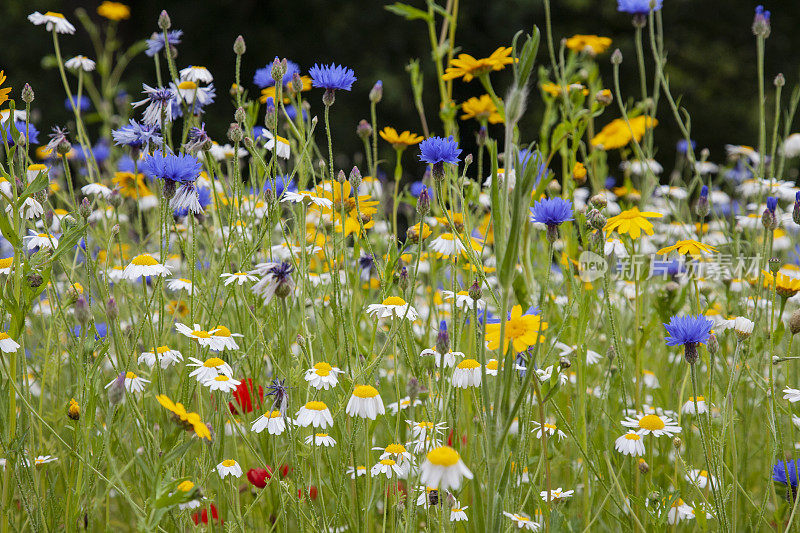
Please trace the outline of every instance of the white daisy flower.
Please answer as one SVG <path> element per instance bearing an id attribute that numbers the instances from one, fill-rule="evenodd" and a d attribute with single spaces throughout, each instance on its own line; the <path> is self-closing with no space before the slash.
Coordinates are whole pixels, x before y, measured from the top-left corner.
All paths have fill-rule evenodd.
<path id="1" fill-rule="evenodd" d="M 371 468 L 371 476 L 373 477 L 385 475 L 388 480 L 392 477 L 393 473 L 399 477 L 402 472 L 396 461 L 390 458 L 383 458 Z"/>
<path id="2" fill-rule="evenodd" d="M 288 139 L 280 136 L 273 136 L 272 132 L 265 128 L 262 133 L 261 136 L 267 139 L 265 146 L 267 150 L 271 151 L 275 148 L 277 139 L 277 156 L 287 160 L 290 156 L 290 144 Z"/>
<path id="3" fill-rule="evenodd" d="M 122 278 L 133 281 L 143 277 L 160 276 L 166 277 L 170 272 L 170 267 L 161 264 L 149 254 L 141 254 L 134 257 L 131 262 L 125 267 Z"/>
<path id="4" fill-rule="evenodd" d="M 47 31 L 55 30 L 56 33 L 65 34 L 72 34 L 75 32 L 75 28 L 61 13 L 49 11 L 43 14 L 37 11 L 28 16 L 28 20 L 35 25 L 45 25 Z"/>
<path id="5" fill-rule="evenodd" d="M 222 351 L 225 347 L 225 342 L 223 338 L 215 336 L 216 330 L 207 331 L 201 328 L 200 324 L 194 324 L 194 329 L 191 328 L 180 322 L 176 322 L 175 326 L 177 331 L 187 337 L 197 340 L 199 345 L 203 347 L 208 347 L 215 351 Z"/>
<path id="6" fill-rule="evenodd" d="M 445 301 L 455 298 L 456 304 L 457 306 L 466 310 L 473 310 L 476 302 L 478 309 L 483 309 L 486 303 L 481 299 L 474 299 L 469 296 L 469 291 L 464 290 L 454 293 L 448 290 L 441 290 L 442 296 Z"/>
<path id="7" fill-rule="evenodd" d="M 216 328 L 210 331 L 214 344 L 211 349 L 215 351 L 232 350 L 238 350 L 239 346 L 233 337 L 243 337 L 243 335 L 238 333 L 233 333 L 225 326 L 221 325 L 217 325 Z"/>
<path id="8" fill-rule="evenodd" d="M 213 81 L 213 76 L 207 68 L 203 66 L 189 66 L 179 71 L 180 79 L 183 80 L 195 82 L 209 83 Z"/>
<path id="9" fill-rule="evenodd" d="M 397 402 L 392 403 L 387 405 L 388 409 L 390 410 L 391 414 L 396 415 L 399 411 L 404 410 L 411 406 L 412 404 L 410 397 L 407 396 L 402 398 Z M 422 405 L 422 401 L 418 399 L 414 399 L 413 406 L 417 406 Z"/>
<path id="10" fill-rule="evenodd" d="M 681 432 L 681 427 L 674 424 L 673 420 L 669 416 L 654 414 L 646 414 L 638 413 L 634 416 L 627 416 L 625 420 L 621 422 L 623 426 L 637 430 L 640 435 L 646 435 L 651 434 L 656 437 L 664 435 L 671 436 Z"/>
<path id="11" fill-rule="evenodd" d="M 352 479 L 356 479 L 356 477 L 364 476 L 367 472 L 367 468 L 362 465 L 357 465 L 356 467 L 350 466 L 347 467 L 346 472 Z"/>
<path id="12" fill-rule="evenodd" d="M 645 452 L 645 449 L 642 437 L 640 434 L 630 429 L 627 433 L 617 438 L 615 442 L 615 450 L 624 455 L 639 456 L 643 456 Z"/>
<path id="13" fill-rule="evenodd" d="M 331 413 L 326 404 L 320 401 L 310 401 L 303 405 L 299 410 L 296 416 L 295 424 L 302 427 L 309 427 L 307 426 L 319 427 L 323 429 L 333 425 L 333 421 Z"/>
<path id="14" fill-rule="evenodd" d="M 210 358 L 204 361 L 191 357 L 187 366 L 196 367 L 197 369 L 190 373 L 190 377 L 196 377 L 197 381 L 202 383 L 221 375 L 232 377 L 232 368 L 226 362 L 219 358 L 215 357 Z"/>
<path id="15" fill-rule="evenodd" d="M 697 408 L 695 408 L 695 397 L 690 397 L 687 402 L 684 403 L 682 407 L 682 412 L 685 414 L 689 414 L 693 415 L 707 413 L 708 411 L 708 407 L 704 397 L 699 395 L 696 399 Z"/>
<path id="16" fill-rule="evenodd" d="M 462 506 L 460 502 L 457 500 L 451 508 L 449 518 L 451 522 L 469 521 L 467 515 L 465 512 L 470 506 Z"/>
<path id="17" fill-rule="evenodd" d="M 548 495 L 548 491 L 545 490 L 540 492 L 540 495 L 543 501 L 556 501 L 570 498 L 574 495 L 574 490 L 570 490 L 564 491 L 560 486 L 559 488 L 549 491 L 549 498 Z"/>
<path id="18" fill-rule="evenodd" d="M 518 529 L 524 529 L 532 531 L 538 531 L 542 526 L 527 516 L 519 514 L 513 513 L 509 513 L 504 511 L 503 515 L 509 518 L 516 525 Z"/>
<path id="19" fill-rule="evenodd" d="M 151 381 L 138 376 L 133 372 L 128 371 L 124 377 L 124 386 L 127 392 L 132 393 L 143 392 L 147 383 Z M 112 385 L 118 381 L 119 377 L 115 378 L 104 387 L 107 389 Z"/>
<path id="20" fill-rule="evenodd" d="M 293 420 L 285 418 L 279 410 L 273 410 L 265 413 L 253 422 L 250 430 L 256 433 L 261 433 L 265 428 L 272 435 L 280 435 L 286 430 L 286 421 L 291 422 Z"/>
<path id="21" fill-rule="evenodd" d="M 686 472 L 685 479 L 695 484 L 698 488 L 703 489 L 710 484 L 714 489 L 718 486 L 716 478 L 705 470 L 693 469 Z"/>
<path id="22" fill-rule="evenodd" d="M 458 490 L 461 486 L 463 478 L 472 479 L 473 475 L 463 462 L 460 457 L 459 453 L 454 449 L 448 446 L 440 446 L 430 451 L 426 454 L 426 458 L 420 468 L 420 482 L 427 486 L 432 486 L 437 487 L 441 490 L 453 489 Z"/>
<path id="23" fill-rule="evenodd" d="M 281 198 L 281 202 L 300 203 L 306 201 L 316 206 L 323 208 L 330 208 L 333 206 L 333 202 L 327 198 L 318 196 L 309 191 L 302 191 L 296 192 L 285 190 Z"/>
<path id="24" fill-rule="evenodd" d="M 216 465 L 216 469 L 219 475 L 222 479 L 229 475 L 235 478 L 239 478 L 242 474 L 242 470 L 239 464 L 234 460 L 225 460 L 220 463 Z"/>
<path id="25" fill-rule="evenodd" d="M 557 428 L 554 424 L 544 423 L 544 428 L 549 436 L 554 436 L 557 432 L 559 441 L 566 437 L 565 433 Z M 535 432 L 537 438 L 540 439 L 542 438 L 542 433 L 541 424 L 537 421 L 531 421 L 534 426 L 531 432 Z"/>
<path id="26" fill-rule="evenodd" d="M 236 282 L 237 285 L 242 286 L 246 283 L 250 282 L 254 282 L 258 280 L 256 276 L 243 272 L 238 272 L 234 273 L 224 273 L 219 276 L 224 280 L 223 283 L 226 287 Z"/>
<path id="27" fill-rule="evenodd" d="M 76 55 L 78 56 L 73 57 L 65 62 L 65 67 L 71 70 L 81 70 L 85 72 L 90 72 L 95 70 L 95 62 L 85 56 L 81 55 Z"/>
<path id="28" fill-rule="evenodd" d="M 482 368 L 479 362 L 474 359 L 464 359 L 456 365 L 451 378 L 451 382 L 455 388 L 460 388 L 479 387 L 481 383 Z"/>
<path id="29" fill-rule="evenodd" d="M 219 391 L 226 393 L 234 391 L 241 382 L 225 375 L 217 375 L 217 376 L 202 383 L 204 386 L 208 387 L 211 392 L 215 391 Z"/>
<path id="30" fill-rule="evenodd" d="M 395 296 L 391 296 L 383 300 L 382 304 L 372 304 L 368 306 L 367 313 L 374 318 L 397 318 L 401 319 L 406 318 L 412 322 L 418 319 L 418 314 L 414 307 L 407 303 L 402 298 Z"/>
<path id="31" fill-rule="evenodd" d="M 173 278 L 168 280 L 167 281 L 167 289 L 176 292 L 181 290 L 185 290 L 189 295 L 193 295 L 193 284 L 191 280 L 184 278 L 179 278 L 177 279 Z"/>
<path id="32" fill-rule="evenodd" d="M 420 354 L 421 357 L 426 356 L 433 356 L 437 367 L 451 368 L 456 365 L 456 357 L 464 357 L 463 352 L 448 352 L 444 354 L 440 354 L 435 348 L 424 349 Z"/>
<path id="33" fill-rule="evenodd" d="M 375 420 L 378 414 L 385 414 L 385 408 L 382 400 L 376 388 L 369 385 L 359 385 L 355 387 L 346 407 L 346 412 L 349 416 Z"/>
<path id="34" fill-rule="evenodd" d="M 304 379 L 308 382 L 310 386 L 318 390 L 322 389 L 327 390 L 338 385 L 338 379 L 337 374 L 344 372 L 336 367 L 332 366 L 326 362 L 320 361 L 305 372 Z"/>
<path id="35" fill-rule="evenodd" d="M 784 394 L 783 399 L 787 400 L 791 403 L 795 403 L 800 400 L 800 390 L 788 387 L 782 390 Z"/>
<path id="36" fill-rule="evenodd" d="M 30 196 L 25 199 L 19 210 L 19 216 L 27 220 L 32 220 L 36 218 L 40 218 L 44 212 L 43 207 L 34 197 Z M 12 207 L 10 204 L 5 208 L 6 213 L 10 213 Z"/>
<path id="37" fill-rule="evenodd" d="M 325 433 L 315 433 L 317 434 L 310 435 L 305 438 L 305 444 L 310 445 L 328 447 L 332 447 L 336 445 L 336 441 L 329 434 Z"/>
<path id="38" fill-rule="evenodd" d="M 97 195 L 101 196 L 105 198 L 109 198 L 113 191 L 108 187 L 104 185 L 97 183 L 90 183 L 81 187 L 81 191 L 83 194 L 88 196 Z"/>
<path id="39" fill-rule="evenodd" d="M 7 332 L 0 332 L 0 350 L 4 353 L 12 353 L 17 352 L 21 345 L 16 342 L 9 336 Z"/>
<path id="40" fill-rule="evenodd" d="M 183 360 L 182 354 L 177 350 L 170 349 L 167 345 L 158 347 L 155 351 L 146 352 L 142 352 L 137 360 L 139 364 L 144 363 L 151 368 L 159 361 L 162 369 L 165 369 L 172 365 L 174 365 Z"/>

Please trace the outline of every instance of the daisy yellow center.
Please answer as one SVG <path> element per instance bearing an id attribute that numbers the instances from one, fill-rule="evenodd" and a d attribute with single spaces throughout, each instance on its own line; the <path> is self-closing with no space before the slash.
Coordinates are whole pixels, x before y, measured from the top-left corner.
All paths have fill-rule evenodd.
<path id="1" fill-rule="evenodd" d="M 556 426 L 552 424 L 546 423 L 545 422 L 544 427 L 547 429 L 556 430 Z"/>
<path id="2" fill-rule="evenodd" d="M 10 337 L 7 333 L 3 332 L 0 332 L 0 340 L 2 340 L 9 339 Z"/>
<path id="3" fill-rule="evenodd" d="M 319 362 L 314 365 L 315 373 L 319 376 L 323 377 L 327 377 L 332 370 L 332 366 L 325 362 Z"/>
<path id="4" fill-rule="evenodd" d="M 197 89 L 197 85 L 195 82 L 189 81 L 183 81 L 178 85 L 178 89 L 189 90 Z"/>
<path id="5" fill-rule="evenodd" d="M 191 280 L 183 278 L 180 278 L 179 281 L 189 284 L 193 283 L 191 281 Z"/>
<path id="6" fill-rule="evenodd" d="M 400 454 L 406 452 L 406 448 L 401 444 L 390 444 L 385 448 L 385 452 L 387 453 L 396 454 Z"/>
<path id="7" fill-rule="evenodd" d="M 224 375 L 219 375 L 214 378 L 215 381 L 222 382 L 226 382 L 230 380 L 228 379 L 231 379 Z"/>
<path id="8" fill-rule="evenodd" d="M 319 438 L 323 438 L 328 437 L 328 434 L 326 433 L 317 433 L 316 432 L 315 437 Z"/>
<path id="9" fill-rule="evenodd" d="M 462 291 L 458 291 L 456 294 L 456 295 L 461 296 L 468 296 L 468 291 L 464 290 Z"/>
<path id="10" fill-rule="evenodd" d="M 224 365 L 224 361 L 222 359 L 215 357 L 207 359 L 204 363 L 203 366 L 209 368 L 215 368 Z"/>
<path id="11" fill-rule="evenodd" d="M 517 520 L 521 522 L 529 522 L 530 520 L 529 518 L 519 515 L 514 515 Z"/>
<path id="12" fill-rule="evenodd" d="M 376 388 L 368 385 L 360 385 L 355 387 L 353 395 L 359 398 L 372 398 L 378 396 L 378 392 Z"/>
<path id="13" fill-rule="evenodd" d="M 401 306 L 406 304 L 406 303 L 402 298 L 395 296 L 391 296 L 383 300 L 382 305 L 389 306 L 389 305 L 394 306 Z"/>
<path id="14" fill-rule="evenodd" d="M 641 440 L 641 436 L 635 433 L 629 433 L 623 436 L 626 438 L 624 439 L 637 441 Z"/>
<path id="15" fill-rule="evenodd" d="M 704 398 L 703 396 L 700 396 L 696 397 L 692 397 L 688 400 L 693 402 L 695 401 L 700 402 L 704 402 Z"/>
<path id="16" fill-rule="evenodd" d="M 277 418 L 281 416 L 281 415 L 280 411 L 276 410 L 272 410 L 267 416 L 270 418 Z"/>
<path id="17" fill-rule="evenodd" d="M 327 407 L 325 403 L 320 401 L 311 401 L 306 403 L 305 408 L 309 410 L 317 411 L 321 411 L 327 409 Z"/>
<path id="18" fill-rule="evenodd" d="M 443 446 L 431 450 L 426 456 L 428 461 L 433 464 L 438 466 L 451 467 L 457 464 L 460 458 L 458 452 L 452 448 L 447 446 Z"/>
<path id="19" fill-rule="evenodd" d="M 487 369 L 492 370 L 497 370 L 498 368 L 498 362 L 497 360 L 494 360 L 487 362 L 487 366 L 486 364 Z"/>
<path id="20" fill-rule="evenodd" d="M 37 237 L 44 238 L 48 238 L 48 234 L 43 233 L 39 233 L 38 235 L 37 233 Z"/>
<path id="21" fill-rule="evenodd" d="M 232 336 L 230 331 L 227 327 L 220 325 L 218 325 L 214 334 L 216 336 L 221 336 L 228 337 Z"/>
<path id="22" fill-rule="evenodd" d="M 63 14 L 57 12 L 47 11 L 44 16 L 54 17 L 63 19 L 65 18 Z"/>
<path id="23" fill-rule="evenodd" d="M 236 464 L 235 460 L 226 460 L 222 462 L 222 465 L 225 467 L 231 467 L 235 465 Z"/>
<path id="24" fill-rule="evenodd" d="M 9 258 L 4 258 L 0 259 L 0 268 L 7 268 L 11 266 L 13 262 L 13 257 L 7 257 Z"/>
<path id="25" fill-rule="evenodd" d="M 181 483 L 177 486 L 177 489 L 182 492 L 187 492 L 191 491 L 194 487 L 194 483 L 188 480 Z"/>
<path id="26" fill-rule="evenodd" d="M 165 353 L 170 350 L 168 346 L 164 345 L 166 346 L 161 346 L 157 348 L 156 352 L 159 354 L 161 354 Z"/>
<path id="27" fill-rule="evenodd" d="M 127 372 L 126 375 L 126 379 L 136 379 L 137 377 L 137 375 L 135 373 L 131 372 Z"/>
<path id="28" fill-rule="evenodd" d="M 37 172 L 47 170 L 47 166 L 43 164 L 31 164 L 33 165 L 29 165 L 28 170 Z"/>
<path id="29" fill-rule="evenodd" d="M 480 363 L 473 359 L 465 359 L 458 364 L 456 368 L 461 369 L 474 369 L 480 367 Z"/>
<path id="30" fill-rule="evenodd" d="M 211 336 L 207 331 L 199 330 L 196 330 L 192 331 L 191 335 L 198 338 L 210 338 Z M 212 358 L 215 359 L 217 358 Z"/>
<path id="31" fill-rule="evenodd" d="M 132 259 L 131 263 L 138 266 L 153 266 L 159 264 L 153 257 L 148 254 L 142 254 L 138 255 Z"/>
<path id="32" fill-rule="evenodd" d="M 417 422 L 417 427 L 424 430 L 429 430 L 433 428 L 433 423 L 431 422 L 419 422 L 418 424 Z"/>
<path id="33" fill-rule="evenodd" d="M 652 431 L 656 430 L 660 430 L 664 428 L 665 424 L 659 416 L 650 414 L 651 415 L 646 415 L 640 419 L 639 423 L 639 427 Z"/>
<path id="34" fill-rule="evenodd" d="M 380 464 L 384 465 L 389 466 L 395 465 L 396 463 L 394 460 L 390 459 L 387 458 L 380 461 Z"/>

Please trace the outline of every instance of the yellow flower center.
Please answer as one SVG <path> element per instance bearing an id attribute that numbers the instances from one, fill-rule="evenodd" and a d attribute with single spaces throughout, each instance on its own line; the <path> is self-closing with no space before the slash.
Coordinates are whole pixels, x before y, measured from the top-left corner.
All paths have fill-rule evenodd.
<path id="1" fill-rule="evenodd" d="M 215 357 L 207 359 L 204 363 L 203 366 L 209 368 L 215 368 L 221 366 L 225 364 L 223 360 L 219 358 Z"/>
<path id="2" fill-rule="evenodd" d="M 281 416 L 281 415 L 280 411 L 276 410 L 274 410 L 267 414 L 267 416 L 270 418 L 277 418 Z"/>
<path id="3" fill-rule="evenodd" d="M 44 16 L 54 17 L 63 19 L 65 18 L 63 14 L 56 12 L 49 11 L 45 13 Z"/>
<path id="4" fill-rule="evenodd" d="M 429 462 L 435 465 L 449 467 L 456 465 L 460 458 L 458 452 L 452 448 L 447 446 L 443 446 L 434 449 L 429 452 L 426 457 Z"/>
<path id="5" fill-rule="evenodd" d="M 191 332 L 191 335 L 198 338 L 210 338 L 211 336 L 207 331 L 199 330 L 195 330 Z M 216 358 L 211 358 L 214 359 L 218 359 Z"/>
<path id="6" fill-rule="evenodd" d="M 9 338 L 11 337 L 5 332 L 0 332 L 0 340 L 10 339 Z"/>
<path id="7" fill-rule="evenodd" d="M 186 90 L 193 90 L 198 88 L 196 87 L 198 87 L 196 83 L 191 81 L 182 81 L 178 86 L 179 89 Z"/>
<path id="8" fill-rule="evenodd" d="M 159 264 L 153 257 L 148 254 L 142 254 L 138 255 L 132 259 L 131 263 L 138 266 L 151 266 Z"/>
<path id="9" fill-rule="evenodd" d="M 456 368 L 461 369 L 474 369 L 480 367 L 480 363 L 473 359 L 465 359 L 459 363 Z"/>
<path id="10" fill-rule="evenodd" d="M 490 370 L 497 370 L 498 368 L 498 361 L 496 360 L 489 360 L 491 361 L 487 362 L 486 368 Z"/>
<path id="11" fill-rule="evenodd" d="M 127 372 L 125 377 L 127 378 L 125 379 L 136 379 L 137 377 L 137 375 L 133 372 Z"/>
<path id="12" fill-rule="evenodd" d="M 332 370 L 332 366 L 325 362 L 319 362 L 314 365 L 315 372 L 318 376 L 325 377 L 329 375 Z"/>
<path id="13" fill-rule="evenodd" d="M 402 298 L 395 296 L 391 296 L 382 301 L 382 305 L 390 306 L 401 306 L 406 304 L 406 303 Z"/>
<path id="14" fill-rule="evenodd" d="M 36 172 L 43 171 L 47 170 L 47 166 L 43 164 L 33 164 L 28 166 L 28 171 L 32 171 Z"/>
<path id="15" fill-rule="evenodd" d="M 368 385 L 360 385 L 355 387 L 353 395 L 359 398 L 372 398 L 378 396 L 378 392 L 376 388 Z"/>
<path id="16" fill-rule="evenodd" d="M 327 409 L 327 407 L 325 403 L 320 401 L 311 401 L 306 403 L 305 408 L 309 410 L 317 411 L 321 411 Z"/>
<path id="17" fill-rule="evenodd" d="M 157 348 L 156 352 L 159 354 L 161 354 L 165 353 L 170 350 L 168 346 L 164 345 Z"/>
<path id="18" fill-rule="evenodd" d="M 630 440 L 634 440 L 636 441 L 641 440 L 641 436 L 636 433 L 629 433 L 624 435 L 625 439 Z"/>
<path id="19" fill-rule="evenodd" d="M 214 335 L 217 336 L 229 337 L 231 336 L 231 332 L 230 331 L 227 327 L 220 325 L 218 325 L 215 329 Z"/>
<path id="20" fill-rule="evenodd" d="M 395 465 L 396 463 L 394 460 L 390 459 L 387 458 L 387 459 L 380 460 L 380 464 L 384 465 L 389 466 Z"/>
<path id="21" fill-rule="evenodd" d="M 406 452 L 406 448 L 401 444 L 389 444 L 385 449 L 385 453 L 398 454 L 404 453 Z"/>
<path id="22" fill-rule="evenodd" d="M 328 437 L 328 434 L 326 433 L 317 433 L 316 432 L 315 437 L 320 438 Z"/>
<path id="23" fill-rule="evenodd" d="M 235 465 L 237 461 L 233 460 L 224 460 L 221 464 L 225 467 L 231 467 Z"/>
<path id="24" fill-rule="evenodd" d="M 214 380 L 220 382 L 224 382 L 229 381 L 229 379 L 231 379 L 224 375 L 219 375 L 214 378 Z"/>
<path id="25" fill-rule="evenodd" d="M 13 261 L 13 257 L 7 257 L 9 258 L 4 258 L 0 259 L 0 268 L 8 268 L 12 265 Z"/>
<path id="26" fill-rule="evenodd" d="M 177 486 L 177 489 L 182 492 L 187 492 L 191 491 L 194 487 L 194 483 L 188 480 L 181 483 Z"/>
<path id="27" fill-rule="evenodd" d="M 639 422 L 639 427 L 652 431 L 664 429 L 665 425 L 662 419 L 656 415 L 650 414 L 643 417 Z"/>

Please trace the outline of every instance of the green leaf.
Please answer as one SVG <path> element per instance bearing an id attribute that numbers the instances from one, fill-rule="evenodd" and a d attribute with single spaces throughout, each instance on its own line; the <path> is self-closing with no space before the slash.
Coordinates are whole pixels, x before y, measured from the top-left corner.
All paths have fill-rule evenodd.
<path id="1" fill-rule="evenodd" d="M 399 2 L 397 2 L 392 5 L 384 7 L 385 9 L 395 14 L 403 17 L 407 20 L 422 20 L 429 21 L 430 17 L 427 12 Z"/>

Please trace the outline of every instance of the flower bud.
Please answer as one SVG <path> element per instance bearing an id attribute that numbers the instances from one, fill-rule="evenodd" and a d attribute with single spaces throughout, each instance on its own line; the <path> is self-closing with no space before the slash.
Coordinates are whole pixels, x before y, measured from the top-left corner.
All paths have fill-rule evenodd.
<path id="1" fill-rule="evenodd" d="M 78 211 L 81 217 L 87 220 L 91 213 L 91 205 L 87 197 L 84 197 L 80 203 Z"/>
<path id="2" fill-rule="evenodd" d="M 795 224 L 800 224 L 800 190 L 796 194 L 795 200 L 793 208 L 792 217 Z"/>
<path id="3" fill-rule="evenodd" d="M 347 178 L 343 170 L 341 170 L 337 173 L 336 177 L 336 181 L 341 184 L 345 182 Z"/>
<path id="4" fill-rule="evenodd" d="M 236 39 L 233 46 L 233 50 L 235 54 L 239 56 L 243 55 L 246 51 L 246 45 L 243 36 L 239 35 Z"/>
<path id="5" fill-rule="evenodd" d="M 476 144 L 480 147 L 485 145 L 488 138 L 488 131 L 485 126 L 481 126 L 476 135 Z"/>
<path id="6" fill-rule="evenodd" d="M 72 149 L 72 145 L 66 138 L 60 142 L 56 146 L 56 151 L 58 155 L 64 156 L 68 154 Z"/>
<path id="7" fill-rule="evenodd" d="M 673 438 L 673 445 L 676 449 L 680 449 L 680 448 L 682 445 L 682 441 L 679 436 L 678 438 L 677 436 Z"/>
<path id="8" fill-rule="evenodd" d="M 322 101 L 325 106 L 328 107 L 332 106 L 335 101 L 335 91 L 331 89 L 326 89 L 323 95 Z"/>
<path id="9" fill-rule="evenodd" d="M 780 259 L 776 257 L 773 257 L 769 259 L 768 264 L 769 269 L 772 274 L 776 274 L 780 269 L 782 265 Z"/>
<path id="10" fill-rule="evenodd" d="M 595 96 L 596 101 L 602 105 L 606 106 L 610 105 L 613 101 L 613 95 L 609 89 L 604 89 L 599 91 Z"/>
<path id="11" fill-rule="evenodd" d="M 371 126 L 364 118 L 357 124 L 356 132 L 359 137 L 363 139 L 367 139 L 372 135 L 373 131 Z"/>
<path id="12" fill-rule="evenodd" d="M 474 159 L 473 155 L 470 153 L 465 156 L 464 161 L 465 167 L 471 165 Z"/>
<path id="13" fill-rule="evenodd" d="M 552 179 L 547 186 L 547 190 L 550 196 L 553 197 L 560 195 L 562 189 L 561 185 L 558 180 Z"/>
<path id="14" fill-rule="evenodd" d="M 607 221 L 605 216 L 597 209 L 591 209 L 586 215 L 587 220 L 589 224 L 593 229 L 598 230 L 602 230 L 605 226 Z"/>
<path id="15" fill-rule="evenodd" d="M 65 233 L 71 229 L 77 226 L 77 222 L 72 215 L 65 215 L 61 220 L 61 226 Z"/>
<path id="16" fill-rule="evenodd" d="M 79 296 L 75 302 L 74 311 L 75 317 L 78 322 L 81 326 L 85 326 L 91 318 L 91 311 L 88 304 L 86 300 L 83 296 Z"/>
<path id="17" fill-rule="evenodd" d="M 427 187 L 423 185 L 422 189 L 417 199 L 417 204 L 416 208 L 418 213 L 422 216 L 427 215 L 430 211 L 430 205 L 431 201 L 429 193 Z"/>
<path id="18" fill-rule="evenodd" d="M 783 87 L 785 84 L 785 78 L 783 74 L 782 73 L 778 73 L 774 79 L 774 85 L 777 87 Z"/>
<path id="19" fill-rule="evenodd" d="M 771 15 L 770 11 L 764 9 L 763 5 L 758 5 L 755 10 L 755 14 L 752 26 L 752 31 L 755 36 L 764 38 L 765 39 L 769 37 L 771 30 L 771 26 L 770 21 Z"/>
<path id="20" fill-rule="evenodd" d="M 612 53 L 611 58 L 611 63 L 614 65 L 619 65 L 623 62 L 623 57 L 621 52 L 618 48 Z"/>
<path id="21" fill-rule="evenodd" d="M 168 30 L 171 26 L 171 20 L 166 10 L 162 10 L 158 18 L 158 27 L 162 30 Z"/>
<path id="22" fill-rule="evenodd" d="M 382 81 L 378 80 L 371 89 L 369 94 L 369 98 L 370 102 L 374 103 L 378 103 L 381 101 L 383 94 L 383 88 Z"/>
<path id="23" fill-rule="evenodd" d="M 243 107 L 238 107 L 234 114 L 234 118 L 236 122 L 241 124 L 241 123 L 245 122 L 246 118 L 246 113 Z"/>
<path id="24" fill-rule="evenodd" d="M 638 468 L 642 475 L 643 474 L 647 474 L 650 470 L 650 468 L 647 462 L 642 458 L 641 457 L 638 464 Z"/>
<path id="25" fill-rule="evenodd" d="M 560 357 L 559 361 L 559 365 L 562 370 L 563 370 L 567 369 L 571 367 L 571 363 L 569 359 L 566 357 Z"/>
<path id="26" fill-rule="evenodd" d="M 67 416 L 71 419 L 75 421 L 79 420 L 80 416 L 80 406 L 74 398 L 72 398 L 69 403 L 67 412 Z"/>
<path id="27" fill-rule="evenodd" d="M 579 162 L 576 162 L 573 168 L 572 172 L 572 176 L 574 180 L 577 184 L 581 185 L 586 182 L 587 171 L 583 163 Z"/>
<path id="28" fill-rule="evenodd" d="M 707 216 L 710 212 L 710 208 L 708 198 L 708 187 L 703 184 L 700 195 L 695 206 L 695 211 L 698 216 L 703 217 Z"/>
<path id="29" fill-rule="evenodd" d="M 591 197 L 589 203 L 597 209 L 604 209 L 607 205 L 607 200 L 604 195 L 599 194 Z"/>
<path id="30" fill-rule="evenodd" d="M 276 82 L 276 87 L 283 84 L 283 79 L 287 71 L 287 59 L 280 60 L 275 56 L 271 69 L 271 78 Z"/>
<path id="31" fill-rule="evenodd" d="M 354 166 L 350 173 L 349 178 L 350 183 L 352 188 L 357 191 L 360 186 L 362 182 L 362 177 L 358 168 L 358 167 Z"/>
<path id="32" fill-rule="evenodd" d="M 699 356 L 696 343 L 692 342 L 689 342 L 684 345 L 684 354 L 686 362 L 691 365 L 696 363 L 699 358 Z"/>
<path id="33" fill-rule="evenodd" d="M 398 276 L 398 285 L 402 292 L 403 291 L 407 290 L 410 284 L 410 281 L 407 267 L 403 266 L 400 270 Z"/>
<path id="34" fill-rule="evenodd" d="M 800 309 L 793 312 L 790 316 L 788 322 L 789 329 L 792 335 L 796 335 L 800 330 Z"/>
<path id="35" fill-rule="evenodd" d="M 706 344 L 707 345 L 707 349 L 711 355 L 715 355 L 719 349 L 719 343 L 717 338 L 715 334 L 711 333 Z"/>
<path id="36" fill-rule="evenodd" d="M 118 317 L 119 313 L 118 307 L 116 302 L 114 298 L 110 297 L 106 303 L 105 309 L 108 320 L 112 322 Z"/>
<path id="37" fill-rule="evenodd" d="M 244 136 L 241 128 L 238 123 L 231 123 L 228 130 L 227 135 L 229 140 L 235 143 L 237 142 L 241 142 Z"/>
<path id="38" fill-rule="evenodd" d="M 482 295 L 481 285 L 479 279 L 475 278 L 473 282 L 470 286 L 468 290 L 468 296 L 474 300 L 480 299 Z"/>
<path id="39" fill-rule="evenodd" d="M 26 275 L 26 280 L 30 288 L 37 288 L 41 286 L 43 282 L 43 277 L 37 271 L 32 271 Z"/>
<path id="40" fill-rule="evenodd" d="M 446 321 L 442 320 L 440 323 L 439 329 L 436 342 L 436 349 L 440 354 L 444 354 L 449 352 L 450 346 L 449 334 L 448 334 Z"/>
<path id="41" fill-rule="evenodd" d="M 35 97 L 34 91 L 29 83 L 25 83 L 22 89 L 21 94 L 21 98 L 25 103 L 29 104 L 33 102 Z"/>
<path id="42" fill-rule="evenodd" d="M 302 79 L 296 71 L 292 76 L 290 90 L 298 95 L 303 89 L 303 83 Z"/>

